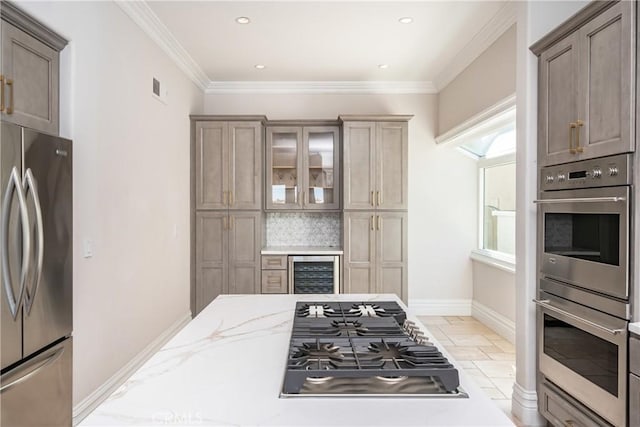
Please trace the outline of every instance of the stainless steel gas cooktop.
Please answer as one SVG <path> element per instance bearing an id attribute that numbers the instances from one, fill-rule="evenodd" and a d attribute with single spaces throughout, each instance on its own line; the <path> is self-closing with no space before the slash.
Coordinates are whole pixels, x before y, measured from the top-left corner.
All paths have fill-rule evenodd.
<path id="1" fill-rule="evenodd" d="M 297 302 L 287 364 L 281 397 L 469 397 L 460 388 L 458 372 L 434 345 L 428 341 L 414 323 L 406 319 L 406 314 L 396 302 Z"/>

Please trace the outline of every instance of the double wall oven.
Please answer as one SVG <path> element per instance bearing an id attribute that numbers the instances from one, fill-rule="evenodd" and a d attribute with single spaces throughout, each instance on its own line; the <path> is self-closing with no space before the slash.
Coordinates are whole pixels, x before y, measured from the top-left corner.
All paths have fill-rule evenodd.
<path id="1" fill-rule="evenodd" d="M 537 300 L 538 362 L 540 374 L 539 391 L 542 413 L 548 418 L 566 425 L 577 424 L 626 426 L 628 332 L 627 328 L 630 317 L 630 264 L 632 257 L 630 241 L 631 211 L 632 155 L 620 155 L 541 168 L 540 199 L 535 201 L 538 205 L 538 248 L 539 290 Z M 570 419 L 558 419 L 544 400 L 547 396 L 552 396 L 565 403 L 588 421 L 577 422 Z"/>

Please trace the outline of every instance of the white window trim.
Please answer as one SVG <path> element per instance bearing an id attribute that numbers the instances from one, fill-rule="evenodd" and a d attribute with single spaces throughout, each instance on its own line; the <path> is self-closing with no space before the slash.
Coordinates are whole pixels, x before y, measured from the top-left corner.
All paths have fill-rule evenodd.
<path id="1" fill-rule="evenodd" d="M 516 258 L 513 256 L 499 252 L 483 249 L 475 249 L 471 251 L 470 258 L 475 261 L 485 264 L 509 273 L 515 273 L 516 267 Z"/>

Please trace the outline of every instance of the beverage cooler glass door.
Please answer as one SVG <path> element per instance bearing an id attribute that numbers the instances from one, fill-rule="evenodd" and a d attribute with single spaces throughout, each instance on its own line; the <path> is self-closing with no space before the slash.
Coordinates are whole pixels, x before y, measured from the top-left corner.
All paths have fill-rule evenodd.
<path id="1" fill-rule="evenodd" d="M 629 296 L 629 270 L 628 266 L 629 254 L 629 186 L 603 188 L 546 192 L 542 200 L 537 201 L 540 205 L 540 220 L 539 229 L 542 245 L 540 259 L 541 273 L 545 276 L 609 296 L 626 300 Z"/>
<path id="2" fill-rule="evenodd" d="M 339 279 L 338 256 L 291 256 L 289 259 L 289 284 L 290 288 L 289 293 L 302 294 L 327 294 L 338 293 L 339 285 Z"/>

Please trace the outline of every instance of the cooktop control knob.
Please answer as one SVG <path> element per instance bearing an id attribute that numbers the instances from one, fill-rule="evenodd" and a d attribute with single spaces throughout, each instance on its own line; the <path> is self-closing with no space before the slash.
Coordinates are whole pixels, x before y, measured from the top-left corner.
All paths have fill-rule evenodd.
<path id="1" fill-rule="evenodd" d="M 612 176 L 617 176 L 618 174 L 618 168 L 614 166 L 610 167 L 609 168 L 609 175 Z"/>
<path id="2" fill-rule="evenodd" d="M 562 173 L 559 173 L 557 177 L 558 181 L 561 182 L 565 181 L 566 179 L 566 174 Z"/>
<path id="3" fill-rule="evenodd" d="M 546 178 L 546 183 L 549 184 L 554 182 L 554 177 L 551 175 L 547 175 Z"/>
<path id="4" fill-rule="evenodd" d="M 602 174 L 602 170 L 599 168 L 594 168 L 592 172 L 592 177 L 595 178 L 601 178 Z"/>

